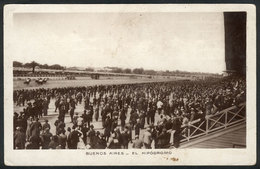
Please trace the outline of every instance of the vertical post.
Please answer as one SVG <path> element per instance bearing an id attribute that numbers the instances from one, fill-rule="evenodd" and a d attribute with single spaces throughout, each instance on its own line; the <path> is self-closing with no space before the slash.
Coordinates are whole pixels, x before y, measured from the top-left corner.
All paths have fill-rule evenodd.
<path id="1" fill-rule="evenodd" d="M 227 117 L 228 111 L 225 111 L 225 128 L 226 128 L 228 124 L 227 123 Z"/>
<path id="2" fill-rule="evenodd" d="M 187 137 L 189 142 L 190 138 L 190 126 L 189 122 L 187 128 L 188 126 L 188 137 Z"/>
<path id="3" fill-rule="evenodd" d="M 205 117 L 206 123 L 206 136 L 208 134 L 209 124 L 208 116 Z"/>

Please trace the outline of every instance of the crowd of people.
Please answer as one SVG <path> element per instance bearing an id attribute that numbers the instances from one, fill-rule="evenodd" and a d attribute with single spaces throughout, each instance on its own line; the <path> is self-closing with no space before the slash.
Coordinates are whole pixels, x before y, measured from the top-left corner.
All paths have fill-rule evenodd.
<path id="1" fill-rule="evenodd" d="M 181 81 L 150 83 L 134 84 L 106 85 L 83 87 L 75 87 L 44 89 L 44 88 L 28 90 L 15 90 L 13 94 L 13 98 L 15 106 L 24 106 L 23 111 L 14 113 L 13 123 L 14 135 L 14 149 L 113 149 L 144 148 L 148 149 L 153 148 L 169 148 L 170 146 L 178 148 L 182 137 L 182 125 L 198 119 L 203 120 L 207 116 L 232 106 L 246 101 L 246 81 L 244 77 L 230 77 L 226 78 L 196 81 L 185 80 Z M 55 112 L 58 111 L 58 117 L 54 124 L 50 125 L 46 117 L 48 112 L 51 99 L 55 100 Z M 72 127 L 66 127 L 65 120 L 65 114 L 69 114 Z M 93 121 L 102 121 L 102 129 L 94 129 Z M 84 112 L 77 112 L 77 106 L 84 104 Z M 55 127 L 55 133 L 50 132 L 50 127 Z M 158 114 L 159 119 L 155 120 L 155 114 Z M 39 119 L 45 119 L 44 123 L 39 122 Z"/>

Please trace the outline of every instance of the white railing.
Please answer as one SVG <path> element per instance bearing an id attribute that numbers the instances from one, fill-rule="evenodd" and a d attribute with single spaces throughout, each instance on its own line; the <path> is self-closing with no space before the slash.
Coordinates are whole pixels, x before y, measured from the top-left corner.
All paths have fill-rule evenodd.
<path id="1" fill-rule="evenodd" d="M 242 123 L 246 121 L 246 103 L 243 103 L 238 106 L 233 106 L 211 115 L 206 116 L 205 119 L 199 119 L 182 126 L 182 137 L 181 142 L 185 142 L 198 137 L 221 130 L 234 125 L 237 124 Z"/>

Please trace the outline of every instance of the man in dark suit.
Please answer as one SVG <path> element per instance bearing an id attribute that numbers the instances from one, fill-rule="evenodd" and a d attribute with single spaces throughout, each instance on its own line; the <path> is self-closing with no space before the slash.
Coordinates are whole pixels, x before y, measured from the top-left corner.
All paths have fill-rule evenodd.
<path id="1" fill-rule="evenodd" d="M 25 147 L 26 137 L 24 132 L 22 132 L 22 128 L 21 127 L 17 127 L 17 129 L 14 134 L 14 145 L 15 149 L 24 149 Z"/>
<path id="2" fill-rule="evenodd" d="M 81 136 L 80 131 L 79 133 L 76 129 L 75 131 L 75 125 L 74 127 L 73 125 L 72 130 L 70 137 L 70 143 L 71 149 L 77 149 L 77 145 L 79 141 L 79 137 Z"/>
<path id="3" fill-rule="evenodd" d="M 37 120 L 39 120 L 37 116 L 35 122 L 32 123 L 30 130 L 32 136 L 36 135 L 37 136 L 41 135 L 40 134 L 41 128 L 42 130 L 42 126 L 41 123 Z"/>

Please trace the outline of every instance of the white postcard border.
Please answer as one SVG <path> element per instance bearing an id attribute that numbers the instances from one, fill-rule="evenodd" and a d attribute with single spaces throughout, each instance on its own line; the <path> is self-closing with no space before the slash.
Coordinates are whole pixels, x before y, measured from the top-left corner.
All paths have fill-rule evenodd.
<path id="1" fill-rule="evenodd" d="M 98 165 L 102 166 L 117 165 L 207 165 L 252 165 L 256 163 L 256 9 L 254 5 L 248 4 L 196 4 L 192 5 L 188 4 L 177 5 L 169 4 L 146 4 L 126 5 L 123 4 L 119 5 L 6 5 L 4 8 L 4 123 L 4 160 L 6 165 L 13 166 L 38 166 L 42 165 L 49 166 L 59 166 L 63 165 L 74 166 L 91 166 Z M 223 12 L 226 11 L 247 11 L 247 104 L 246 108 L 247 116 L 247 149 L 193 149 L 141 150 L 132 149 L 128 150 L 64 150 L 13 150 L 12 144 L 13 136 L 12 126 L 13 116 L 13 102 L 12 98 L 13 94 L 12 56 L 9 55 L 10 50 L 16 50 L 11 48 L 12 39 L 16 37 L 12 37 L 12 15 L 15 13 L 65 13 L 69 12 L 73 13 L 84 12 Z M 173 153 L 170 155 L 142 155 L 142 152 L 161 152 L 161 151 Z M 86 155 L 86 152 L 106 152 L 107 155 Z M 126 154 L 124 155 L 109 155 L 109 152 L 118 152 Z M 138 153 L 138 155 L 132 155 L 132 153 Z M 179 159 L 173 161 L 171 158 Z"/>

